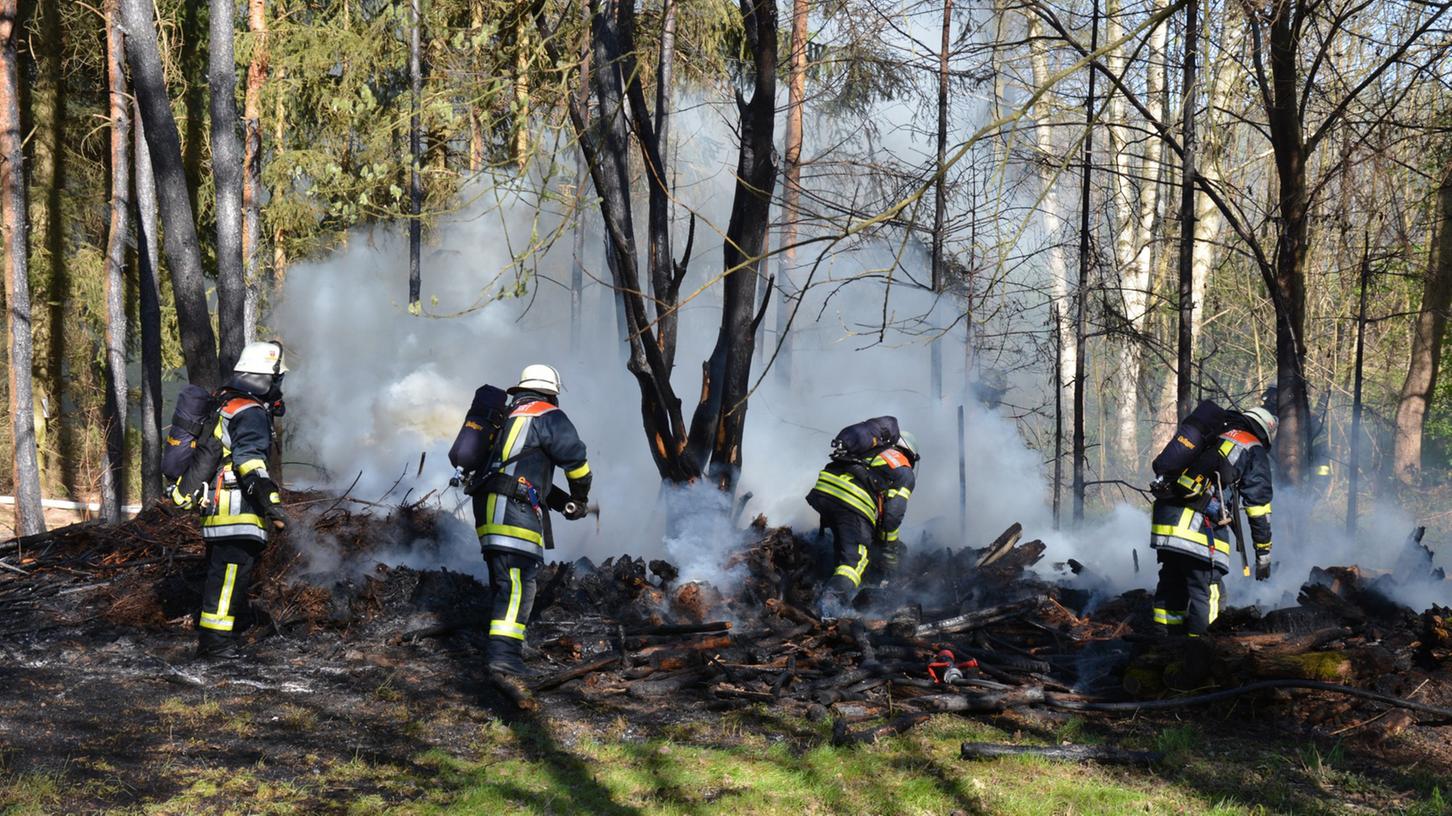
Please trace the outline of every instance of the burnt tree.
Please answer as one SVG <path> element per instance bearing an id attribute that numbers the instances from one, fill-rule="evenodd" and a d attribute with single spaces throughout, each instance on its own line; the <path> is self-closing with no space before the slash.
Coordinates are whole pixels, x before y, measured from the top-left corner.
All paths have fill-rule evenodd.
<path id="1" fill-rule="evenodd" d="M 166 87 L 151 4 L 148 0 L 121 0 L 127 55 L 149 156 L 155 175 L 158 209 L 164 228 L 162 237 L 170 271 L 183 352 L 189 381 L 212 390 L 219 384 L 219 369 L 215 335 L 210 321 L 199 245 L 177 129 Z"/>
<path id="2" fill-rule="evenodd" d="M 688 427 L 671 376 L 674 368 L 680 288 L 689 265 L 694 227 L 692 220 L 682 261 L 676 261 L 670 243 L 670 189 L 663 130 L 669 88 L 657 90 L 653 112 L 648 105 L 639 70 L 633 2 L 605 1 L 591 5 L 590 81 L 595 111 L 574 95 L 567 100 L 570 118 L 599 198 L 607 246 L 607 261 L 624 320 L 629 353 L 625 364 L 640 388 L 643 426 L 657 470 L 665 481 L 689 484 L 708 474 L 723 489 L 733 488 L 739 471 L 750 366 L 755 347 L 754 330 L 760 319 L 755 296 L 770 216 L 768 199 L 777 174 L 773 152 L 775 75 L 777 60 L 776 10 L 774 2 L 740 0 L 746 45 L 751 51 L 751 99 L 737 98 L 741 121 L 736 190 L 724 250 L 724 305 L 716 346 L 703 367 L 703 393 Z M 647 251 L 645 275 L 640 268 L 632 206 L 630 155 L 632 137 L 639 148 L 647 200 Z M 541 1 L 531 10 L 550 60 L 564 71 L 575 70 L 574 62 L 563 56 Z M 674 59 L 672 29 L 663 26 L 657 76 L 670 76 L 663 67 Z"/>
<path id="3" fill-rule="evenodd" d="M 133 124 L 134 138 L 133 161 L 136 226 L 136 257 L 141 359 L 141 389 L 140 412 L 141 440 L 141 494 L 143 503 L 150 504 L 162 497 L 161 446 L 162 401 L 162 310 L 160 296 L 157 239 L 158 206 L 155 180 L 138 105 L 133 99 Z"/>

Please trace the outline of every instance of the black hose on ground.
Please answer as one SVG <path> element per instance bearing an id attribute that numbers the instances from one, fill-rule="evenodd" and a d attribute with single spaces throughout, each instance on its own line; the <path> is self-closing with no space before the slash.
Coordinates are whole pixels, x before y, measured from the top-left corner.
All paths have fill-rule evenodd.
<path id="1" fill-rule="evenodd" d="M 1402 708 L 1452 721 L 1452 708 L 1440 707 L 1354 687 L 1318 681 L 1295 679 L 1275 679 L 1256 682 L 1230 689 L 1175 699 L 1143 701 L 1115 702 L 1064 700 L 1051 693 L 1045 695 L 1045 704 L 1055 708 L 1074 711 L 1129 712 L 1164 710 L 1207 704 L 1229 699 L 1260 690 L 1287 688 L 1297 688 L 1333 692 L 1370 700 L 1394 707 Z"/>

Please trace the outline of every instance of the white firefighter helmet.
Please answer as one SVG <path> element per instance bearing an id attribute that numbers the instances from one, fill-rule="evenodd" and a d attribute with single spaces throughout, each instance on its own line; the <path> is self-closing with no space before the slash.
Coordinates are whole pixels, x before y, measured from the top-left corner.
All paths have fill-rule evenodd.
<path id="1" fill-rule="evenodd" d="M 914 434 L 908 431 L 901 431 L 895 446 L 907 452 L 915 462 L 920 458 L 918 442 Z"/>
<path id="2" fill-rule="evenodd" d="M 559 372 L 551 366 L 543 364 L 532 364 L 525 367 L 521 373 L 519 381 L 510 391 L 533 391 L 549 395 L 558 395 L 562 389 L 562 384 Z"/>
<path id="3" fill-rule="evenodd" d="M 285 373 L 288 371 L 284 358 L 284 352 L 281 344 L 273 341 L 258 341 L 247 344 L 242 351 L 233 369 L 235 373 L 243 373 L 273 375 Z"/>
<path id="4" fill-rule="evenodd" d="M 1278 427 L 1278 418 L 1266 408 L 1260 407 L 1255 407 L 1243 412 L 1244 416 L 1260 429 L 1267 441 L 1273 441 Z"/>

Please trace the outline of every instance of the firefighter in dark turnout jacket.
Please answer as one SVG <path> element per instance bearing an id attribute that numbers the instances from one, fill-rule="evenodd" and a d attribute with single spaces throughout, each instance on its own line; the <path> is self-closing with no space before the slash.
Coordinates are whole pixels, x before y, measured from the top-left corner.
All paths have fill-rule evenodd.
<path id="1" fill-rule="evenodd" d="M 919 458 L 916 440 L 910 433 L 902 432 L 895 443 L 870 454 L 862 461 L 834 458 L 819 473 L 816 484 L 807 496 L 807 503 L 820 514 L 822 527 L 832 531 L 837 567 L 825 585 L 818 603 L 818 612 L 824 618 L 838 618 L 848 609 L 860 586 L 868 566 L 872 549 L 887 562 L 888 572 L 895 567 L 900 545 L 900 530 L 915 483 L 915 466 Z"/>
<path id="2" fill-rule="evenodd" d="M 488 566 L 494 599 L 488 633 L 487 666 L 496 678 L 527 692 L 517 678 L 526 673 L 522 656 L 527 624 L 535 597 L 537 575 L 547 549 L 553 547 L 548 514 L 552 508 L 572 520 L 585 517 L 591 478 L 586 449 L 571 421 L 557 405 L 561 384 L 558 372 L 548 365 L 527 365 L 518 384 L 510 389 L 509 413 L 493 449 L 479 490 L 474 491 L 473 506 L 480 543 Z M 569 486 L 568 492 L 552 487 L 555 468 L 563 470 Z"/>
<path id="3" fill-rule="evenodd" d="M 202 513 L 201 532 L 207 546 L 208 569 L 198 621 L 199 655 L 206 657 L 235 657 L 239 613 L 245 610 L 251 574 L 268 541 L 268 529 L 284 530 L 286 523 L 278 487 L 268 473 L 266 462 L 271 448 L 274 415 L 281 413 L 281 384 L 287 369 L 280 344 L 273 342 L 256 342 L 246 345 L 235 366 L 233 376 L 218 393 L 220 416 L 214 432 L 221 444 L 222 462 L 209 488 L 210 498 Z"/>
<path id="4" fill-rule="evenodd" d="M 1270 576 L 1272 476 L 1269 450 L 1277 425 L 1277 418 L 1265 408 L 1256 408 L 1230 416 L 1226 429 L 1212 442 L 1225 466 L 1208 499 L 1196 501 L 1155 500 L 1152 510 L 1151 547 L 1157 551 L 1160 570 L 1152 614 L 1157 632 L 1202 636 L 1220 612 L 1221 577 L 1230 570 L 1232 514 L 1244 507 L 1256 556 L 1255 578 L 1262 581 Z"/>

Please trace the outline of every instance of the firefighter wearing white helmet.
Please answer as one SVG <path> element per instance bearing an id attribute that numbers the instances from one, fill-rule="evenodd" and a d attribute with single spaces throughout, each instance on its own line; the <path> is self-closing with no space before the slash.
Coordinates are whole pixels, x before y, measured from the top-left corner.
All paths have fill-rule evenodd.
<path id="1" fill-rule="evenodd" d="M 202 534 L 208 548 L 208 570 L 198 622 L 200 655 L 206 657 L 235 657 L 251 575 L 267 543 L 270 529 L 283 530 L 287 523 L 278 487 L 266 469 L 273 436 L 273 418 L 283 412 L 281 385 L 287 369 L 281 344 L 269 341 L 248 343 L 237 360 L 232 378 L 215 394 L 219 408 L 213 434 L 220 443 L 222 456 L 219 468 L 211 484 L 212 499 L 202 515 Z"/>
<path id="2" fill-rule="evenodd" d="M 1192 498 L 1157 497 L 1152 509 L 1151 547 L 1157 551 L 1160 569 L 1153 610 L 1155 629 L 1165 634 L 1203 635 L 1219 613 L 1221 598 L 1221 577 L 1230 570 L 1231 530 L 1239 534 L 1239 509 L 1244 507 L 1255 551 L 1255 578 L 1260 581 L 1270 578 L 1272 540 L 1271 531 L 1272 473 L 1269 449 L 1279 421 L 1267 408 L 1257 407 L 1241 412 L 1227 412 L 1219 436 L 1212 436 L 1196 456 L 1194 470 L 1204 475 L 1206 491 Z"/>
<path id="3" fill-rule="evenodd" d="M 572 520 L 585 517 L 592 477 L 585 447 L 574 426 L 557 403 L 563 385 L 558 371 L 549 365 L 535 364 L 524 367 L 517 384 L 509 389 L 508 415 L 498 435 L 478 490 L 473 491 L 473 507 L 481 546 L 488 566 L 494 599 L 488 634 L 487 666 L 497 681 L 510 687 L 517 701 L 528 697 L 522 651 L 535 594 L 537 573 L 552 542 L 548 513 L 553 509 Z M 556 469 L 563 471 L 569 488 L 565 491 L 552 485 Z"/>

